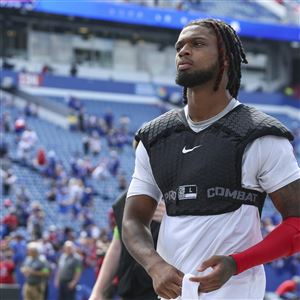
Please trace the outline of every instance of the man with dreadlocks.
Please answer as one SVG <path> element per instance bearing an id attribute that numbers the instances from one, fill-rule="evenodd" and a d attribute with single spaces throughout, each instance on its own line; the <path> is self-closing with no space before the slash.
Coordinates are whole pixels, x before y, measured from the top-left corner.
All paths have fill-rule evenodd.
<path id="1" fill-rule="evenodd" d="M 183 98 L 186 105 L 183 109 L 170 111 L 150 122 L 140 129 L 136 137 L 140 142 L 136 152 L 136 164 L 125 207 L 123 222 L 123 240 L 132 256 L 143 266 L 152 279 L 155 292 L 163 298 L 199 299 L 203 300 L 218 299 L 263 299 L 265 290 L 265 276 L 262 264 L 300 251 L 300 171 L 290 143 L 293 138 L 291 133 L 277 120 L 253 108 L 242 104 L 237 100 L 241 75 L 241 63 L 247 63 L 241 42 L 232 27 L 221 21 L 213 19 L 205 19 L 191 22 L 183 28 L 176 43 L 177 84 L 183 86 Z M 266 194 L 270 196 L 275 206 L 282 216 L 282 223 L 262 240 L 260 229 L 260 215 Z M 156 252 L 150 233 L 149 224 L 157 203 L 163 196 L 167 212 L 162 221 Z"/>

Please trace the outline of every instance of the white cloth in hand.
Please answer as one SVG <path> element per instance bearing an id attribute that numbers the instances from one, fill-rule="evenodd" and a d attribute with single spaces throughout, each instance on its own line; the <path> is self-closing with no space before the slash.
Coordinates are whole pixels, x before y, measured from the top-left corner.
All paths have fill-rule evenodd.
<path id="1" fill-rule="evenodd" d="M 199 283 L 190 281 L 189 279 L 190 277 L 194 277 L 194 275 L 189 273 L 184 275 L 182 283 L 182 294 L 180 299 L 183 300 L 198 300 L 199 298 L 199 297 L 198 291 Z"/>

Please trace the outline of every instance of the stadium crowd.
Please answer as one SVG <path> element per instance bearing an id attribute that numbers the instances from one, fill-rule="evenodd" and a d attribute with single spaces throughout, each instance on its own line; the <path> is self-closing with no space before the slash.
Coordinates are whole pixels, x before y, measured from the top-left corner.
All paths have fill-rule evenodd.
<path id="1" fill-rule="evenodd" d="M 66 254 L 66 247 L 71 247 L 70 253 L 75 257 L 72 266 L 76 265 L 77 275 L 69 279 L 74 292 L 78 284 L 80 275 L 86 268 L 94 268 L 95 278 L 100 269 L 105 254 L 111 240 L 115 221 L 112 211 L 108 211 L 106 227 L 100 229 L 92 214 L 95 207 L 94 196 L 99 196 L 91 183 L 91 179 L 98 180 L 105 180 L 112 177 L 117 181 L 120 193 L 127 189 L 127 182 L 118 153 L 133 140 L 130 125 L 130 119 L 124 116 L 119 122 L 120 126 L 115 126 L 113 111 L 107 111 L 102 118 L 85 114 L 77 129 L 82 132 L 82 148 L 81 152 L 71 156 L 68 168 L 63 165 L 55 151 L 39 143 L 39 137 L 34 128 L 29 127 L 28 118 L 39 118 L 38 111 L 35 106 L 27 106 L 16 114 L 16 108 L 10 99 L 2 99 L 4 109 L 1 113 L 0 132 L 0 149 L 2 189 L 1 203 L 0 246 L 0 283 L 24 283 L 23 292 L 27 294 L 32 292 L 26 283 L 33 281 L 43 284 L 43 298 L 49 293 L 47 287 L 50 281 L 54 280 L 57 288 L 64 286 L 59 280 L 58 270 L 62 267 Z M 55 223 L 46 226 L 45 221 L 48 212 L 38 200 L 34 199 L 27 187 L 18 183 L 18 177 L 13 170 L 13 164 L 18 164 L 38 174 L 49 183 L 49 189 L 44 196 L 57 212 Z M 295 255 L 287 260 L 278 260 L 272 263 L 272 267 L 277 271 L 287 270 L 295 275 L 300 266 L 300 255 Z M 271 231 L 280 222 L 278 214 L 274 213 L 262 219 L 262 228 L 264 235 Z M 84 112 L 84 103 L 73 99 L 69 100 L 68 105 L 79 112 Z M 45 271 L 41 273 L 31 273 L 32 263 L 28 256 L 38 259 L 38 266 Z M 101 139 L 106 139 L 110 149 L 110 155 L 106 157 L 101 154 Z M 114 202 L 107 194 L 103 192 L 102 198 Z M 7 133 L 13 137 L 12 144 L 6 138 Z M 74 229 L 74 222 L 80 223 L 79 230 Z M 93 157 L 98 159 L 98 164 L 91 163 Z M 64 295 L 63 291 L 59 290 L 59 296 Z M 61 225 L 68 219 L 68 225 Z M 16 156 L 11 155 L 16 148 Z"/>
<path id="2" fill-rule="evenodd" d="M 16 278 L 12 275 L 20 269 L 26 257 L 28 243 L 35 240 L 39 253 L 44 256 L 51 272 L 55 270 L 58 258 L 65 242 L 70 241 L 74 242 L 76 249 L 80 256 L 84 267 L 94 267 L 96 274 L 100 267 L 103 256 L 108 246 L 114 222 L 112 214 L 108 211 L 108 228 L 101 228 L 97 226 L 92 213 L 93 209 L 93 198 L 97 193 L 91 184 L 91 178 L 104 181 L 109 175 L 119 182 L 120 192 L 127 188 L 127 181 L 122 171 L 117 151 L 121 151 L 125 144 L 108 143 L 111 149 L 108 157 L 100 156 L 101 148 L 100 140 L 96 126 L 88 134 L 88 126 L 84 130 L 82 153 L 86 154 L 82 159 L 80 153 L 70 158 L 70 164 L 66 169 L 53 149 L 45 150 L 45 145 L 40 145 L 38 135 L 34 129 L 28 126 L 28 119 L 38 117 L 30 112 L 27 106 L 17 114 L 12 113 L 13 104 L 2 99 L 5 109 L 1 116 L 1 156 L 2 202 L 3 206 L 0 231 L 1 237 L 1 283 L 12 283 L 21 277 Z M 32 198 L 30 191 L 25 186 L 18 184 L 18 178 L 13 169 L 13 164 L 18 164 L 38 174 L 49 183 L 49 189 L 45 194 L 45 198 L 57 212 L 57 223 L 47 227 L 44 221 L 47 213 L 41 203 Z M 112 113 L 105 115 L 109 129 L 114 130 Z M 77 232 L 71 225 L 75 220 L 82 225 Z M 93 166 L 91 162 L 91 156 L 98 158 L 100 162 Z M 12 143 L 7 140 L 7 135 L 13 136 Z M 108 131 L 100 135 L 110 138 Z M 109 195 L 101 195 L 105 200 L 109 199 Z M 70 226 L 59 226 L 67 221 Z M 11 148 L 17 149 L 14 156 Z"/>

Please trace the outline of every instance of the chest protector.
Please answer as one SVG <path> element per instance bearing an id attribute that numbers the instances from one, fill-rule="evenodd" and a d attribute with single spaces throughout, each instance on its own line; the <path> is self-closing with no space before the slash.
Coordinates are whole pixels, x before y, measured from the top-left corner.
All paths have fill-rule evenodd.
<path id="1" fill-rule="evenodd" d="M 293 136 L 279 121 L 251 107 L 241 104 L 207 128 L 197 133 L 190 129 L 185 116 L 184 110 L 171 110 L 148 123 L 138 131 L 136 139 L 142 141 L 148 153 L 153 174 L 157 184 L 163 194 L 168 216 L 193 215 L 213 215 L 227 213 L 238 209 L 244 204 L 257 206 L 261 213 L 266 194 L 253 190 L 243 188 L 241 184 L 242 166 L 242 159 L 246 146 L 257 138 L 267 135 L 281 136 L 292 140 Z"/>

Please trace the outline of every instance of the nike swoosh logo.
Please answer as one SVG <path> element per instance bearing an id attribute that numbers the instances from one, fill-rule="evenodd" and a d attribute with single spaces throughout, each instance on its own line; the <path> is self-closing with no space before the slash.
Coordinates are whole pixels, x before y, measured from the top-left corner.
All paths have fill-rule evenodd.
<path id="1" fill-rule="evenodd" d="M 203 145 L 199 145 L 192 148 L 188 149 L 186 149 L 186 148 L 185 146 L 182 150 L 182 153 L 185 154 L 191 152 L 197 148 L 201 147 Z"/>

